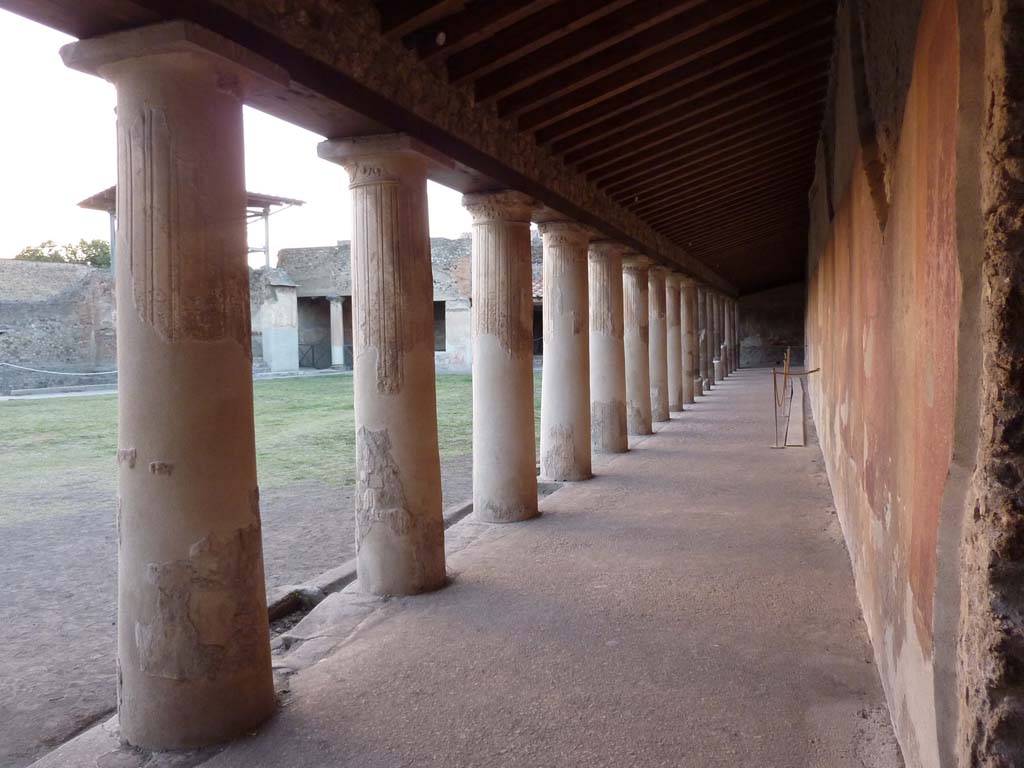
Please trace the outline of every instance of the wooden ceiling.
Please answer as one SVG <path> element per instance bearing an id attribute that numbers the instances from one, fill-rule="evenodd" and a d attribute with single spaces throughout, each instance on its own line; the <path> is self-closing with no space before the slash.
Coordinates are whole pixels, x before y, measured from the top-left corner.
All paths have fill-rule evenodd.
<path id="1" fill-rule="evenodd" d="M 399 40 L 425 62 L 443 70 L 451 84 L 472 89 L 478 104 L 492 105 L 497 112 L 657 230 L 743 290 L 801 279 L 804 269 L 808 220 L 807 200 L 831 63 L 836 0 L 426 0 L 377 0 L 383 34 Z"/>

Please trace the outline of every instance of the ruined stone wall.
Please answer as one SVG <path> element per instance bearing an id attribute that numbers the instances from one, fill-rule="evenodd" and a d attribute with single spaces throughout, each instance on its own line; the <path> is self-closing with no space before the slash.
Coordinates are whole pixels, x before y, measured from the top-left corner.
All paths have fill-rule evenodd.
<path id="1" fill-rule="evenodd" d="M 0 260 L 0 361 L 56 372 L 83 373 L 114 370 L 116 366 L 115 309 L 111 271 L 84 266 L 11 260 Z M 112 383 L 115 376 L 77 376 L 31 372 L 0 366 L 0 392 L 26 388 Z"/>
<path id="2" fill-rule="evenodd" d="M 740 367 L 752 367 L 781 365 L 787 347 L 792 349 L 792 363 L 798 365 L 804 363 L 804 321 L 806 302 L 806 284 L 801 282 L 742 296 L 739 301 L 740 309 L 739 335 L 740 341 Z"/>
<path id="3" fill-rule="evenodd" d="M 919 24 L 897 23 L 880 35 L 878 13 L 894 4 L 846 2 L 841 5 L 830 104 L 810 200 L 811 218 L 806 331 L 810 367 L 822 367 L 811 379 L 813 412 L 878 667 L 906 762 L 911 767 L 949 764 L 948 731 L 943 653 L 936 648 L 947 641 L 948 625 L 945 611 L 937 621 L 936 599 L 950 554 L 940 568 L 938 554 L 943 526 L 942 506 L 953 455 L 957 411 L 958 341 L 962 289 L 958 245 L 958 0 L 925 0 Z M 866 65 L 877 57 L 888 57 L 888 66 Z M 880 122 L 893 132 L 879 137 Z M 906 77 L 905 61 L 912 62 L 912 77 Z"/>

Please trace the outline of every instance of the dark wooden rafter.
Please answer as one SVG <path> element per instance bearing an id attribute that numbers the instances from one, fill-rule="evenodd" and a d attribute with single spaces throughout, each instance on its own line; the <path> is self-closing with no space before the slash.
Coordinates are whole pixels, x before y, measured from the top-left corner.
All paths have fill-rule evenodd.
<path id="1" fill-rule="evenodd" d="M 518 116 L 518 125 L 523 130 L 535 130 L 615 96 L 666 73 L 678 70 L 687 64 L 749 36 L 758 30 L 772 25 L 796 13 L 802 8 L 814 6 L 822 0 L 774 0 L 768 4 L 760 4 L 738 18 L 730 16 L 731 24 L 718 15 L 698 26 L 701 34 L 690 34 L 674 44 L 636 57 L 626 57 L 628 62 L 616 67 L 609 67 L 603 55 L 563 70 L 527 89 L 511 94 L 498 102 L 499 114 Z"/>
<path id="2" fill-rule="evenodd" d="M 463 10 L 408 34 L 403 41 L 407 46 L 416 49 L 421 59 L 443 61 L 463 50 L 488 39 L 527 17 L 542 15 L 558 0 L 488 0 L 468 4 Z"/>
<path id="3" fill-rule="evenodd" d="M 767 146 L 759 141 L 736 145 L 728 144 L 714 152 L 701 156 L 687 157 L 688 161 L 664 172 L 651 176 L 648 183 L 637 183 L 612 195 L 619 203 L 628 204 L 639 199 L 650 200 L 709 176 L 725 173 L 734 168 L 745 167 L 764 160 L 765 152 L 775 154 L 784 153 L 792 147 L 804 152 L 817 140 L 817 134 L 803 126 L 794 126 L 789 131 L 778 136 L 776 140 Z"/>
<path id="4" fill-rule="evenodd" d="M 625 92 L 549 125 L 537 131 L 536 136 L 541 143 L 550 143 L 553 151 L 560 153 L 576 146 L 581 141 L 572 137 L 582 132 L 585 138 L 593 133 L 601 135 L 601 127 L 617 126 L 624 115 L 630 118 L 643 113 L 644 108 L 656 110 L 660 106 L 673 104 L 677 98 L 688 93 L 692 85 L 706 79 L 713 79 L 730 67 L 753 69 L 763 65 L 764 60 L 776 61 L 780 52 L 803 51 L 807 48 L 824 45 L 825 50 L 819 62 L 827 63 L 831 50 L 830 41 L 821 35 L 822 28 L 832 22 L 826 14 L 817 14 L 796 24 L 791 21 L 762 30 L 732 45 L 721 48 L 676 70 L 655 78 Z"/>
<path id="5" fill-rule="evenodd" d="M 580 153 L 588 148 L 596 148 L 606 141 L 614 142 L 618 136 L 628 135 L 637 136 L 674 120 L 684 119 L 690 110 L 711 110 L 732 99 L 775 85 L 783 85 L 786 78 L 811 74 L 820 74 L 820 60 L 813 54 L 824 51 L 822 44 L 817 41 L 800 46 L 783 46 L 758 58 L 756 63 L 741 61 L 688 80 L 685 86 L 657 100 L 635 105 L 629 110 L 591 123 L 589 127 L 579 129 L 551 144 L 551 149 L 558 154 Z"/>
<path id="6" fill-rule="evenodd" d="M 595 56 L 600 55 L 631 37 L 657 26 L 670 22 L 676 17 L 708 0 L 679 0 L 672 2 L 652 0 L 628 3 L 618 12 L 597 18 L 566 36 L 536 50 L 527 57 L 517 56 L 499 68 L 494 66 L 475 80 L 475 96 L 480 101 L 487 101 L 503 97 L 514 91 L 527 87 L 559 71 Z"/>
<path id="7" fill-rule="evenodd" d="M 685 102 L 665 113 L 661 120 L 653 121 L 641 127 L 633 126 L 608 136 L 589 146 L 566 154 L 565 161 L 571 164 L 579 163 L 582 170 L 592 170 L 679 137 L 692 134 L 707 124 L 720 124 L 723 119 L 736 115 L 752 114 L 775 106 L 800 102 L 810 97 L 808 93 L 823 97 L 828 78 L 814 68 L 801 70 L 795 69 L 772 78 L 735 89 L 730 88 L 700 97 L 689 103 Z"/>
<path id="8" fill-rule="evenodd" d="M 694 151 L 702 151 L 725 142 L 754 136 L 763 131 L 765 136 L 772 136 L 780 127 L 796 130 L 807 127 L 805 120 L 820 114 L 820 99 L 805 105 L 797 96 L 791 102 L 762 105 L 761 109 L 743 114 L 716 118 L 702 122 L 700 128 L 671 137 L 639 152 L 620 157 L 610 156 L 597 167 L 583 168 L 598 184 L 611 190 L 618 182 L 628 179 L 645 179 L 649 173 L 668 170 L 673 164 L 682 162 Z"/>
<path id="9" fill-rule="evenodd" d="M 653 221 L 659 212 L 674 205 L 676 200 L 684 195 L 705 194 L 721 190 L 728 192 L 736 185 L 752 179 L 768 177 L 781 181 L 786 178 L 783 174 L 789 172 L 802 179 L 802 173 L 805 169 L 801 163 L 808 153 L 808 142 L 804 141 L 790 145 L 760 162 L 740 162 L 712 170 L 687 180 L 683 180 L 674 188 L 665 188 L 659 193 L 646 193 L 625 204 L 638 214 Z"/>
<path id="10" fill-rule="evenodd" d="M 573 56 L 581 56 L 579 31 L 590 28 L 599 30 L 600 34 L 594 36 L 599 42 L 606 39 L 610 20 L 595 24 L 636 0 L 612 0 L 596 3 L 592 0 L 564 0 L 554 6 L 526 17 L 506 29 L 501 36 L 480 42 L 447 58 L 447 69 L 449 81 L 456 84 L 471 79 L 478 82 L 487 75 L 515 61 L 518 68 L 523 66 L 523 58 L 532 63 L 561 52 L 561 56 L 556 61 L 564 62 L 566 50 L 571 51 Z M 656 0 L 646 0 L 664 9 L 665 4 Z"/>
<path id="11" fill-rule="evenodd" d="M 383 34 L 394 37 L 402 37 L 415 30 L 458 11 L 464 7 L 467 0 L 386 0 L 377 4 L 381 15 L 381 25 Z"/>

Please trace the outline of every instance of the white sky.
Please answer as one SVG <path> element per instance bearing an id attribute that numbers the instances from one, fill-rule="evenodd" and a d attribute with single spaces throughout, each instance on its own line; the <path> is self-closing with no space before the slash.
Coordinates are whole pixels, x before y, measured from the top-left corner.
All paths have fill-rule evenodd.
<path id="1" fill-rule="evenodd" d="M 115 88 L 103 80 L 65 68 L 57 50 L 73 38 L 0 9 L 0 71 L 5 72 L 0 98 L 5 107 L 0 123 L 0 258 L 10 258 L 25 247 L 51 239 L 60 244 L 109 236 L 109 225 L 106 213 L 78 208 L 76 203 L 116 182 Z M 251 191 L 305 200 L 308 204 L 271 216 L 271 247 L 274 254 L 279 248 L 324 245 L 351 238 L 351 216 L 347 177 L 342 167 L 316 158 L 316 145 L 322 137 L 247 107 L 244 112 L 247 188 Z M 471 221 L 457 192 L 431 182 L 428 188 L 431 236 L 454 237 L 470 230 Z M 250 246 L 263 246 L 262 223 L 250 228 Z M 249 261 L 255 266 L 262 264 L 262 254 L 254 254 Z"/>

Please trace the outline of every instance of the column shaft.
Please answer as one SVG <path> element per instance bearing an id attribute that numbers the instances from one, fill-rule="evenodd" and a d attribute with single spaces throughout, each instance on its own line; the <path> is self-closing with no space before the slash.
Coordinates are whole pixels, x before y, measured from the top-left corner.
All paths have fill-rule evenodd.
<path id="1" fill-rule="evenodd" d="M 332 368 L 344 368 L 344 335 L 343 306 L 341 297 L 330 297 L 330 326 L 331 360 Z"/>
<path id="2" fill-rule="evenodd" d="M 682 411 L 685 399 L 683 381 L 681 312 L 680 291 L 680 276 L 669 274 L 666 279 L 666 291 L 667 357 L 668 381 L 668 406 L 670 411 Z"/>
<path id="3" fill-rule="evenodd" d="M 652 421 L 669 421 L 669 399 L 667 347 L 666 300 L 666 289 L 665 282 L 667 271 L 664 267 L 653 267 L 648 270 L 649 334 L 649 343 L 648 347 L 650 371 L 651 405 Z"/>
<path id="4" fill-rule="evenodd" d="M 485 522 L 513 522 L 528 519 L 538 514 L 534 417 L 532 330 L 532 279 L 530 241 L 531 199 L 513 191 L 465 196 L 463 202 L 473 216 L 472 274 L 473 388 L 473 459 L 474 517 Z"/>
<path id="5" fill-rule="evenodd" d="M 405 136 L 393 135 L 322 142 L 319 156 L 343 164 L 349 175 L 353 210 L 352 265 L 356 455 L 356 492 L 355 496 L 357 567 L 360 589 L 375 594 L 414 594 L 442 587 L 446 580 L 434 369 L 432 284 L 426 188 L 427 161 Z"/>
<path id="6" fill-rule="evenodd" d="M 724 365 L 724 370 L 727 377 L 732 371 L 732 343 L 731 339 L 732 333 L 732 315 L 729 306 L 730 298 L 725 298 L 723 302 L 724 345 L 725 351 L 723 355 Z"/>
<path id="7" fill-rule="evenodd" d="M 623 296 L 622 247 L 609 241 L 591 242 L 589 254 L 590 362 L 591 430 L 593 451 L 614 453 L 625 452 L 628 448 L 626 405 L 627 398 L 623 332 Z"/>
<path id="8" fill-rule="evenodd" d="M 149 28 L 139 37 L 159 44 L 161 56 L 141 54 L 133 32 L 68 45 L 61 53 L 69 66 L 98 72 L 117 86 L 117 288 L 118 318 L 118 710 L 121 736 L 130 744 L 155 749 L 193 748 L 232 738 L 257 726 L 274 710 L 254 441 L 250 312 L 246 240 L 241 68 L 185 43 L 183 23 Z"/>
<path id="9" fill-rule="evenodd" d="M 741 360 L 741 346 L 740 323 L 739 300 L 737 299 L 733 304 L 734 328 L 734 365 L 737 370 L 740 368 Z"/>
<path id="10" fill-rule="evenodd" d="M 628 433 L 632 435 L 647 435 L 653 433 L 652 424 L 649 347 L 648 267 L 650 263 L 645 257 L 630 256 L 625 260 L 623 271 L 624 343 L 626 374 L 627 420 Z"/>
<path id="11" fill-rule="evenodd" d="M 683 350 L 683 369 L 684 401 L 689 404 L 695 402 L 695 396 L 702 394 L 697 359 L 698 354 L 697 343 L 697 292 L 696 283 L 691 279 L 683 278 L 681 288 L 681 311 Z"/>
<path id="12" fill-rule="evenodd" d="M 711 300 L 709 291 L 701 286 L 698 290 L 700 333 L 700 361 L 701 377 L 703 381 L 703 392 L 708 392 L 712 387 L 712 357 L 711 350 L 713 345 L 712 338 L 712 330 L 710 324 L 710 312 Z"/>
<path id="13" fill-rule="evenodd" d="M 591 477 L 591 448 L 588 267 L 587 250 L 589 231 L 571 222 L 542 222 L 539 226 L 543 238 L 544 342 L 540 450 L 541 474 L 546 479 L 560 481 L 584 480 Z"/>

